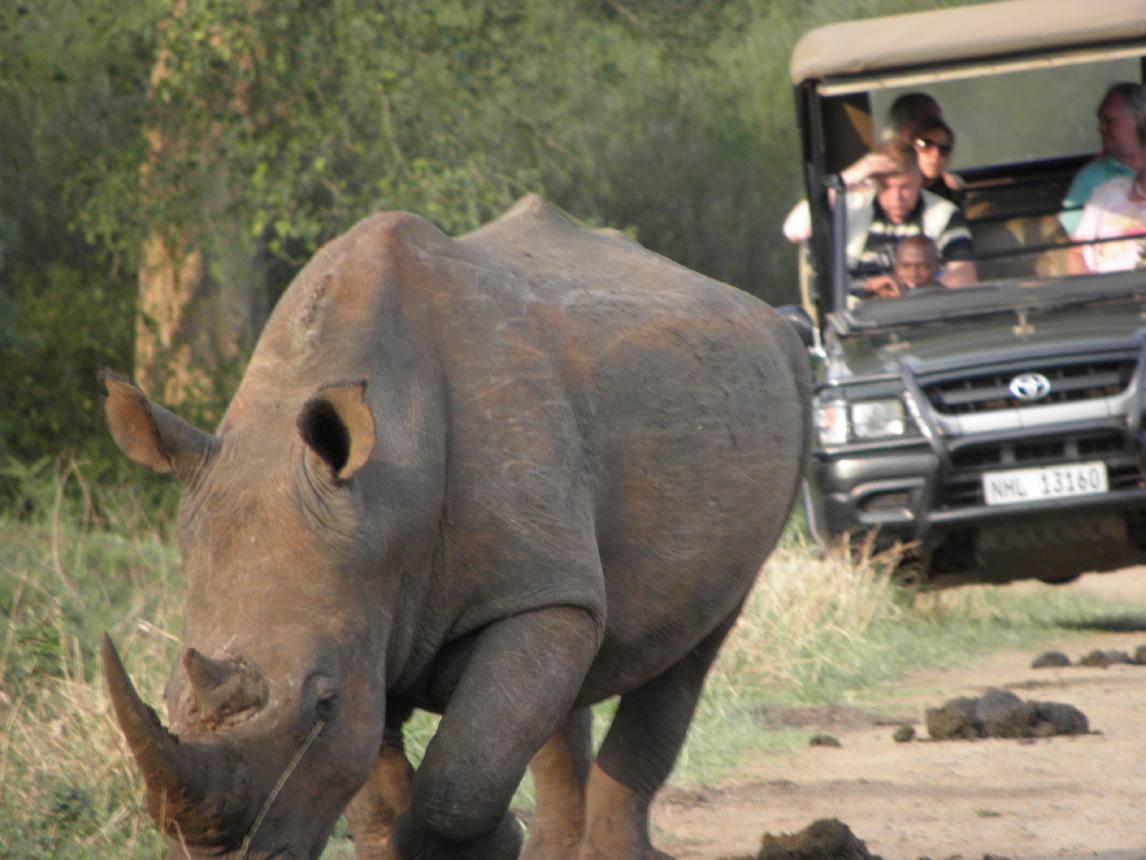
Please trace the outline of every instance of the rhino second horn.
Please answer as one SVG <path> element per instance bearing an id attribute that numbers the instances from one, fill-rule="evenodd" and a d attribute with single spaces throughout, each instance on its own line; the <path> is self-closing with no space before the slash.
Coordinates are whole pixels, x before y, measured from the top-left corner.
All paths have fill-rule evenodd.
<path id="1" fill-rule="evenodd" d="M 202 744 L 183 743 L 163 726 L 156 712 L 141 700 L 110 637 L 106 633 L 102 640 L 101 656 L 110 698 L 121 731 L 142 773 L 146 787 L 149 813 L 160 829 L 195 845 L 223 845 L 241 838 L 252 818 L 245 768 L 233 745 L 220 743 Z"/>
<path id="2" fill-rule="evenodd" d="M 200 720 L 209 728 L 217 728 L 236 715 L 260 708 L 267 702 L 267 686 L 260 675 L 250 668 L 235 663 L 216 660 L 207 657 L 194 648 L 186 648 L 182 656 L 182 662 L 198 702 Z"/>

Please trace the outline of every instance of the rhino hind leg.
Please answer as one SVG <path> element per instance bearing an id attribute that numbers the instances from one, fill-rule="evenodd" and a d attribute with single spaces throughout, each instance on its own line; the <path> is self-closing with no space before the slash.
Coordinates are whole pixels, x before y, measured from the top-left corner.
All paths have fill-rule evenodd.
<path id="1" fill-rule="evenodd" d="M 350 803 L 344 813 L 353 835 L 358 860 L 392 860 L 396 857 L 388 839 L 397 817 L 409 807 L 413 770 L 404 753 L 400 727 L 393 729 L 388 728 L 379 757 L 367 782 Z"/>
<path id="2" fill-rule="evenodd" d="M 581 842 L 585 824 L 585 798 L 592 759 L 591 730 L 592 715 L 589 708 L 579 708 L 572 712 L 529 763 L 534 784 L 536 801 L 528 839 L 521 860 L 575 860 Z"/>
<path id="3" fill-rule="evenodd" d="M 686 736 L 707 673 L 739 612 L 739 608 L 685 657 L 646 684 L 622 696 L 615 715 L 591 771 L 587 794 L 585 835 L 578 860 L 673 860 L 670 856 L 653 848 L 648 837 L 648 814 L 653 797 L 669 775 Z"/>

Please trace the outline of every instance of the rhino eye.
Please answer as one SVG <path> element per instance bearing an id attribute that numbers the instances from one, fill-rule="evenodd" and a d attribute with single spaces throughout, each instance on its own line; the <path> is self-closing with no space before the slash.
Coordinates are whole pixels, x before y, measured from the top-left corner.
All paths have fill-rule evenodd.
<path id="1" fill-rule="evenodd" d="M 337 706 L 338 696 L 337 691 L 329 691 L 319 696 L 315 706 L 315 714 L 317 719 L 328 720 L 334 715 Z"/>

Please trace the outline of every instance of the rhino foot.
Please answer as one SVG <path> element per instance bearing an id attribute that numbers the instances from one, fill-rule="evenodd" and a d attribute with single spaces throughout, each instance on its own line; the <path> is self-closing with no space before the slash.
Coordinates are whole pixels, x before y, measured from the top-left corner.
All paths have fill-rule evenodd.
<path id="1" fill-rule="evenodd" d="M 491 834 L 462 842 L 444 839 L 437 835 L 419 829 L 407 812 L 398 818 L 392 836 L 394 855 L 399 860 L 518 860 L 521 848 L 521 831 L 515 815 L 506 815 Z"/>

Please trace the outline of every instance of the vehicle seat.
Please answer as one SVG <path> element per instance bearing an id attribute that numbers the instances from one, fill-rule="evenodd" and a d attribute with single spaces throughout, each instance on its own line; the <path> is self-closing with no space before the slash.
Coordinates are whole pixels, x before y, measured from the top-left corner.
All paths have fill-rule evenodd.
<path id="1" fill-rule="evenodd" d="M 1041 183 L 1017 182 L 970 189 L 966 209 L 967 219 L 978 254 L 999 254 L 977 262 L 980 280 L 1029 277 L 1046 277 L 1066 274 L 1066 248 L 1042 250 L 1045 246 L 1068 241 L 1068 236 L 1057 219 L 1064 190 L 1058 182 Z M 1024 254 L 1026 248 L 1034 249 Z"/>
<path id="2" fill-rule="evenodd" d="M 1029 277 L 1048 277 L 1066 274 L 1066 248 L 1061 248 L 1023 252 L 1024 248 L 1034 248 L 1068 241 L 1068 237 L 1055 214 L 1013 217 L 1000 220 L 971 221 L 970 226 L 977 253 L 1008 252 L 1005 256 L 981 260 L 976 264 L 980 280 Z"/>

